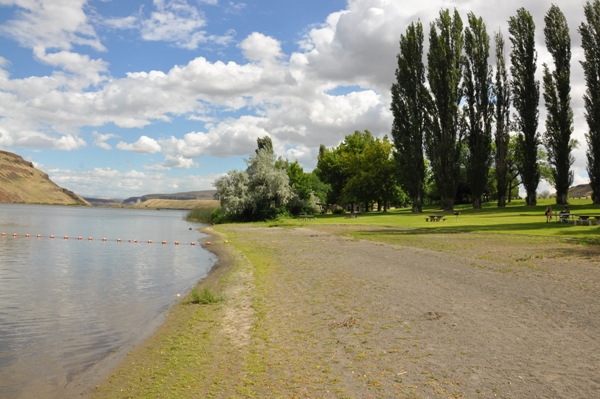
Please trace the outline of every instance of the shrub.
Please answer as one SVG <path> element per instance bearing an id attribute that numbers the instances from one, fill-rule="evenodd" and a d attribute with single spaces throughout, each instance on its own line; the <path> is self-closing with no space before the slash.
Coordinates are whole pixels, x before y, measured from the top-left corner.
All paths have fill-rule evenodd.
<path id="1" fill-rule="evenodd" d="M 342 208 L 337 208 L 333 209 L 332 213 L 337 215 L 338 214 L 345 214 L 345 210 Z"/>
<path id="2" fill-rule="evenodd" d="M 196 304 L 209 304 L 219 302 L 223 300 L 223 298 L 212 293 L 209 287 L 205 287 L 201 294 L 200 292 L 199 294 L 198 287 L 194 287 L 191 292 L 192 300 L 191 298 L 191 303 Z"/>

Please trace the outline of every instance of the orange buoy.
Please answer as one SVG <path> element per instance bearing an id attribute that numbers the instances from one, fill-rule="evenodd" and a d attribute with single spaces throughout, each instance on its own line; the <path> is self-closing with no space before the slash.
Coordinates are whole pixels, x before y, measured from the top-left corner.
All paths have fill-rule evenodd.
<path id="1" fill-rule="evenodd" d="M 17 233 L 13 233 L 13 237 L 18 237 L 18 234 Z"/>
<path id="2" fill-rule="evenodd" d="M 204 244 L 208 245 L 211 245 L 211 242 L 208 241 Z"/>
<path id="3" fill-rule="evenodd" d="M 107 241 L 107 238 L 102 238 L 102 241 Z"/>
<path id="4" fill-rule="evenodd" d="M 138 243 L 138 240 L 136 239 L 135 238 L 134 243 Z"/>
<path id="5" fill-rule="evenodd" d="M 119 238 L 118 237 L 117 242 L 122 242 L 122 240 L 123 239 Z"/>
<path id="6" fill-rule="evenodd" d="M 2 236 L 6 236 L 6 233 L 2 233 Z"/>
<path id="7" fill-rule="evenodd" d="M 166 241 L 162 241 L 162 244 L 166 244 L 167 242 Z"/>
<path id="8" fill-rule="evenodd" d="M 175 244 L 176 245 L 180 245 L 180 243 L 176 241 Z"/>
<path id="9" fill-rule="evenodd" d="M 30 234 L 26 234 L 26 237 L 29 238 L 30 236 Z"/>
<path id="10" fill-rule="evenodd" d="M 194 246 L 197 244 L 195 242 L 191 242 L 191 245 Z"/>
<path id="11" fill-rule="evenodd" d="M 64 236 L 64 239 L 67 240 L 70 238 L 68 236 Z"/>
<path id="12" fill-rule="evenodd" d="M 38 234 L 37 237 L 38 238 L 42 238 L 42 235 Z"/>
<path id="13" fill-rule="evenodd" d="M 81 242 L 82 238 L 83 237 L 78 237 L 78 241 L 79 239 Z"/>
<path id="14" fill-rule="evenodd" d="M 148 240 L 148 243 L 151 244 L 152 244 L 152 240 Z"/>
<path id="15" fill-rule="evenodd" d="M 88 241 L 92 241 L 94 239 L 92 237 L 88 237 Z"/>
<path id="16" fill-rule="evenodd" d="M 128 240 L 129 244 L 131 241 L 129 238 Z"/>
<path id="17" fill-rule="evenodd" d="M 53 235 L 51 235 L 50 238 L 53 239 L 56 237 Z"/>

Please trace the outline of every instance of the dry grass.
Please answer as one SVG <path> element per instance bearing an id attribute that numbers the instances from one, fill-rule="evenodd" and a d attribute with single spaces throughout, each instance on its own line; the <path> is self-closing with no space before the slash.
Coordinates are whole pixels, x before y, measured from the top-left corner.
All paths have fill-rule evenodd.
<path id="1" fill-rule="evenodd" d="M 26 161 L 18 155 L 3 151 L 0 151 L 0 203 L 54 204 L 59 205 L 90 205 L 87 201 L 75 194 L 64 190 L 51 181 L 45 173 L 33 167 L 31 163 Z"/>
<path id="2" fill-rule="evenodd" d="M 132 208 L 143 209 L 190 209 L 188 210 L 199 208 L 217 208 L 219 205 L 219 201 L 213 200 L 169 200 L 155 199 L 152 199 L 133 205 Z"/>

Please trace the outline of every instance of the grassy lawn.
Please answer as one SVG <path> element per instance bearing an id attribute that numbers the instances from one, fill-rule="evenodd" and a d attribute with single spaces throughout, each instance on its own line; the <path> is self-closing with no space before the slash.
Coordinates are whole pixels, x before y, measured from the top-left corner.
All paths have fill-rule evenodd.
<path id="1" fill-rule="evenodd" d="M 314 224 L 325 225 L 372 225 L 422 230 L 426 228 L 426 232 L 484 232 L 504 234 L 521 234 L 533 236 L 549 236 L 587 240 L 595 240 L 600 238 L 600 229 L 596 226 L 566 224 L 553 221 L 546 223 L 544 212 L 548 205 L 552 205 L 555 215 L 563 208 L 554 204 L 554 199 L 539 200 L 537 207 L 527 207 L 523 200 L 513 202 L 505 208 L 497 208 L 495 202 L 484 204 L 483 209 L 477 210 L 472 209 L 471 205 L 457 205 L 454 210 L 461 213 L 457 218 L 452 212 L 442 212 L 435 206 L 425 206 L 422 214 L 413 214 L 409 208 L 391 210 L 387 213 L 379 212 L 371 212 L 361 213 L 357 219 L 348 219 L 343 215 L 322 215 L 313 220 L 299 220 L 291 218 L 275 222 L 258 223 L 257 225 L 291 227 L 304 225 L 309 226 Z M 589 199 L 571 199 L 569 207 L 572 214 L 595 215 L 600 216 L 600 207 L 593 205 Z M 426 222 L 427 215 L 445 214 L 446 222 Z"/>

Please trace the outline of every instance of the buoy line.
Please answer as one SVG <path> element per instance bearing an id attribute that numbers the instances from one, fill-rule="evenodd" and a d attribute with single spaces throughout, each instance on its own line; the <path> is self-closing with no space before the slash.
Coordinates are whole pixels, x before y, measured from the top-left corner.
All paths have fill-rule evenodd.
<path id="1" fill-rule="evenodd" d="M 119 238 L 115 239 L 109 239 L 104 237 L 100 240 L 103 242 L 113 242 L 122 243 L 123 239 Z M 139 239 L 127 239 L 127 243 L 135 243 L 135 244 L 139 243 Z M 18 238 L 19 234 L 14 232 L 12 235 L 13 238 Z M 37 239 L 41 239 L 44 237 L 38 233 L 36 236 Z M 174 241 L 174 245 L 178 246 L 182 243 L 178 241 Z M 165 245 L 168 242 L 165 240 L 160 240 L 161 244 Z M 83 241 L 83 237 L 79 236 L 78 235 L 77 240 L 79 241 Z M 0 234 L 3 237 L 7 237 L 7 233 L 4 232 Z M 66 235 L 62 237 L 65 240 L 69 240 L 69 236 Z M 189 244 L 192 246 L 196 246 L 196 242 L 193 241 Z M 153 240 L 147 240 L 147 244 L 153 244 Z M 88 237 L 87 241 L 93 241 L 93 237 Z M 55 235 L 50 235 L 49 238 L 51 239 L 55 239 Z M 25 237 L 30 239 L 31 235 L 30 234 L 26 234 Z M 211 244 L 210 242 L 206 242 L 207 246 Z"/>

